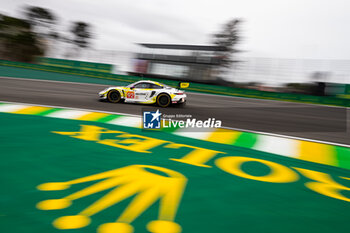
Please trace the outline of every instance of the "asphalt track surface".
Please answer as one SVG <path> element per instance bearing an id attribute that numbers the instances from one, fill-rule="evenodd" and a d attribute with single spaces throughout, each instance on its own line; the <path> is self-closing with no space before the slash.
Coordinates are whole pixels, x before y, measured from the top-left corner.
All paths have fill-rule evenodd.
<path id="1" fill-rule="evenodd" d="M 214 118 L 222 121 L 224 127 L 234 128 L 280 134 L 317 140 L 350 145 L 350 118 L 349 109 L 345 108 L 276 101 L 244 98 L 194 93 L 188 93 L 188 98 L 186 106 L 182 108 L 176 107 L 172 107 L 160 110 L 164 114 L 189 114 L 196 118 L 201 119 Z M 25 103 L 57 106 L 88 109 L 102 111 L 140 115 L 146 106 L 137 104 L 115 104 L 99 101 L 97 93 L 109 85 L 76 83 L 59 82 L 40 80 L 10 78 L 0 77 L 0 101 L 18 102 Z M 148 107 L 157 109 L 156 105 Z"/>

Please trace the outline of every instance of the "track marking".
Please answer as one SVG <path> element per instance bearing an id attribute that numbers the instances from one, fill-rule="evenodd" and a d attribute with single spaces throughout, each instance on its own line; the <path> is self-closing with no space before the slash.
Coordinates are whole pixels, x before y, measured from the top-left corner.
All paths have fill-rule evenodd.
<path id="1" fill-rule="evenodd" d="M 233 143 L 238 137 L 242 133 L 237 131 L 225 129 L 217 129 L 209 135 L 208 136 L 206 139 L 207 141 L 219 143 L 229 144 Z"/>
<path id="2" fill-rule="evenodd" d="M 121 117 L 108 122 L 106 123 L 111 124 L 123 126 L 134 127 L 141 128 L 142 124 L 141 122 L 141 118 L 139 117 L 133 117 L 128 116 L 124 117 Z"/>
<path id="3" fill-rule="evenodd" d="M 18 110 L 14 112 L 11 113 L 22 114 L 37 114 L 48 110 L 52 108 L 46 107 L 37 106 L 33 106 L 31 107 L 27 107 L 23 109 Z"/>
<path id="4" fill-rule="evenodd" d="M 96 121 L 109 115 L 110 114 L 104 113 L 91 112 L 91 113 L 86 114 L 78 118 L 75 119 L 79 120 L 92 121 Z"/>
<path id="5" fill-rule="evenodd" d="M 276 136 L 260 135 L 259 139 L 252 149 L 253 149 L 270 153 L 279 154 L 284 156 L 297 158 L 298 156 L 298 152 L 297 148 L 300 141 L 295 140 L 286 138 L 274 137 Z"/>
<path id="6" fill-rule="evenodd" d="M 50 117 L 51 117 L 67 119 L 78 119 L 83 116 L 89 114 L 90 112 L 83 111 L 79 110 L 67 110 L 63 109 L 63 110 L 51 113 L 45 116 Z"/>
<path id="7" fill-rule="evenodd" d="M 205 140 L 210 137 L 214 129 L 206 129 L 206 131 L 196 132 L 190 131 L 193 129 L 187 128 L 182 128 L 184 129 L 180 129 L 173 132 L 173 134 L 180 136 L 192 138 L 196 139 Z"/>
<path id="8" fill-rule="evenodd" d="M 188 129 L 179 129 L 170 133 L 175 135 L 197 139 L 207 141 L 211 138 L 215 138 L 214 142 L 232 145 L 270 153 L 294 158 L 306 161 L 334 166 L 338 166 L 344 168 L 344 166 L 338 165 L 345 160 L 339 161 L 338 154 L 339 149 L 345 150 L 348 156 L 350 152 L 349 147 L 337 147 L 327 144 L 323 144 L 307 141 L 298 140 L 246 132 L 240 132 L 234 131 L 231 133 L 226 129 L 208 129 L 207 131 L 193 132 Z M 102 113 L 73 109 L 62 109 L 29 105 L 4 103 L 0 102 L 0 108 L 4 112 L 18 114 L 38 115 L 59 118 L 78 120 L 87 120 L 99 122 L 102 118 L 104 123 L 137 128 L 142 127 L 141 117 L 137 116 L 127 116 Z M 217 133 L 222 133 L 221 137 L 214 137 Z"/>
<path id="9" fill-rule="evenodd" d="M 256 100 L 262 102 L 266 101 L 267 102 L 273 101 L 274 102 L 285 103 L 298 104 L 307 105 L 320 106 L 338 108 L 343 108 L 350 109 L 350 107 L 346 107 L 329 105 L 324 105 L 308 103 L 296 102 L 285 101 L 266 99 L 260 99 L 251 97 L 247 97 L 231 96 L 220 94 L 199 93 L 198 92 L 186 91 L 192 95 L 196 95 L 217 96 L 225 98 L 245 99 Z M 74 82 L 64 81 L 48 80 L 36 79 L 22 78 L 4 77 L 0 77 L 2 79 L 26 80 L 31 81 L 44 82 L 59 83 L 76 84 L 83 85 L 98 86 L 111 87 L 114 85 L 112 84 L 100 84 L 90 83 Z"/>
<path id="10" fill-rule="evenodd" d="M 318 143 L 331 145 L 345 147 L 350 148 L 350 144 L 346 144 L 331 142 L 313 139 L 304 138 L 300 137 L 286 135 L 271 133 L 264 132 L 251 130 L 247 130 L 238 128 L 226 127 L 221 127 L 222 129 L 226 129 L 238 131 L 251 133 L 271 136 L 280 137 L 298 140 Z M 63 108 L 81 111 L 88 111 L 84 113 L 96 112 L 112 114 L 116 114 L 141 118 L 140 116 L 131 114 L 116 112 L 112 112 L 96 110 L 88 109 L 75 108 L 62 106 L 58 106 L 46 105 L 36 104 L 24 103 L 14 102 L 4 101 L 0 100 L 1 102 L 5 103 L 14 104 L 18 106 L 24 107 L 28 107 L 28 105 L 33 105 L 46 107 L 59 108 Z M 0 111 L 1 113 L 1 108 L 6 109 L 6 107 L 0 105 Z M 110 122 L 105 122 L 108 123 Z"/>
<path id="11" fill-rule="evenodd" d="M 0 112 L 13 112 L 18 111 L 20 110 L 28 107 L 27 105 L 23 105 L 17 104 L 15 105 L 0 105 Z"/>
<path id="12" fill-rule="evenodd" d="M 314 142 L 309 142 L 301 141 L 299 145 L 299 159 L 305 160 L 313 162 L 317 161 L 317 163 L 328 164 L 335 164 L 336 161 L 332 160 L 334 159 L 332 155 L 334 154 L 333 152 L 334 148 L 328 145 L 316 143 Z"/>

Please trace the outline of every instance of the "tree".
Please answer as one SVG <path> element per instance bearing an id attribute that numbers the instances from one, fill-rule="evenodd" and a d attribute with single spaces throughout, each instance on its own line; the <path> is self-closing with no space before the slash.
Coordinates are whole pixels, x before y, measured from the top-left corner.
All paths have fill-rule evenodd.
<path id="1" fill-rule="evenodd" d="M 35 33 L 33 33 L 31 25 L 27 21 L 20 19 L 3 15 L 1 15 L 0 20 L 0 57 L 2 58 L 16 61 L 29 62 L 33 61 L 34 57 L 43 54 L 43 51 L 41 47 L 38 39 Z"/>
<path id="2" fill-rule="evenodd" d="M 55 51 L 54 45 L 56 44 L 56 40 L 61 38 L 54 28 L 57 23 L 57 18 L 54 13 L 50 10 L 45 8 L 34 6 L 26 6 L 24 9 L 24 17 L 27 22 L 31 25 L 33 31 L 40 41 L 40 45 L 43 51 L 45 51 L 45 55 L 50 54 L 50 51 Z"/>
<path id="3" fill-rule="evenodd" d="M 242 21 L 239 19 L 231 19 L 231 20 L 227 22 L 219 33 L 213 35 L 213 43 L 216 45 L 224 48 L 224 50 L 221 54 L 221 66 L 224 68 L 230 68 L 233 62 L 237 62 L 231 57 L 233 57 L 233 53 L 240 51 L 235 48 L 236 46 L 240 41 L 240 32 L 239 27 Z"/>
<path id="4" fill-rule="evenodd" d="M 79 21 L 77 22 L 73 22 L 70 31 L 73 35 L 72 39 L 70 41 L 75 47 L 75 49 L 67 53 L 68 58 L 69 57 L 76 56 L 79 54 L 79 50 L 86 48 L 90 46 L 90 42 L 89 40 L 92 36 L 90 30 L 91 26 L 88 24 L 84 22 Z"/>
<path id="5" fill-rule="evenodd" d="M 57 17 L 48 9 L 43 8 L 34 6 L 29 6 L 25 8 L 25 17 L 28 22 L 28 23 L 32 25 L 34 31 L 43 37 L 50 37 L 57 38 L 58 36 L 57 32 L 53 29 L 53 24 L 54 26 L 57 22 Z"/>
<path id="6" fill-rule="evenodd" d="M 90 30 L 91 26 L 88 24 L 84 22 L 78 21 L 80 22 L 74 22 L 72 26 L 71 31 L 72 32 L 74 37 L 73 42 L 77 47 L 82 48 L 87 48 L 89 45 L 90 44 L 89 39 L 91 38 L 91 34 Z"/>

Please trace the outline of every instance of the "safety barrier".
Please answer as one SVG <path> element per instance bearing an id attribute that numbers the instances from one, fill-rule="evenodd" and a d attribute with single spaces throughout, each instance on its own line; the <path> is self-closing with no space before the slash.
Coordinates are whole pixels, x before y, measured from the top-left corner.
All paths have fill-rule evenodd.
<path id="1" fill-rule="evenodd" d="M 263 91 L 256 90 L 214 85 L 195 83 L 190 83 L 188 90 L 198 92 L 216 94 L 233 96 L 264 99 L 298 102 L 306 103 L 330 105 L 350 107 L 350 99 L 333 97 L 314 96 L 308 95 L 288 93 L 282 93 Z M 125 75 L 121 75 L 102 72 L 63 67 L 52 66 L 36 64 L 16 62 L 3 60 L 0 60 L 0 65 L 4 66 L 38 70 L 52 72 L 83 76 L 111 80 L 126 82 L 131 83 L 140 80 L 140 77 Z M 174 87 L 178 85 L 178 81 L 152 78 L 150 80 L 158 81 Z"/>
<path id="2" fill-rule="evenodd" d="M 101 63 L 88 62 L 73 60 L 61 59 L 42 57 L 37 58 L 37 63 L 43 65 L 51 66 L 68 68 L 85 70 L 103 72 L 111 73 L 114 65 Z"/>

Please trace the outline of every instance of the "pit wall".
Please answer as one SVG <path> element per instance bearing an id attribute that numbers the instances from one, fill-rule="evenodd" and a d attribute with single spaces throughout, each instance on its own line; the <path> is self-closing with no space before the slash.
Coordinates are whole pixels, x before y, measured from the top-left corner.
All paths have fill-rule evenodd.
<path id="1" fill-rule="evenodd" d="M 263 91 L 222 86 L 204 84 L 194 83 L 190 83 L 190 87 L 185 90 L 204 93 L 224 95 L 242 97 L 274 100 L 296 102 L 317 104 L 350 107 L 350 99 L 345 98 L 327 97 L 306 95 L 287 93 L 280 93 Z M 142 78 L 134 76 L 121 75 L 95 71 L 55 66 L 25 63 L 2 60 L 0 60 L 0 66 L 7 67 L 12 67 L 57 73 L 87 77 L 95 78 L 105 80 L 110 80 L 128 83 L 138 81 Z M 151 80 L 158 81 L 174 87 L 178 85 L 178 81 L 151 78 Z"/>

